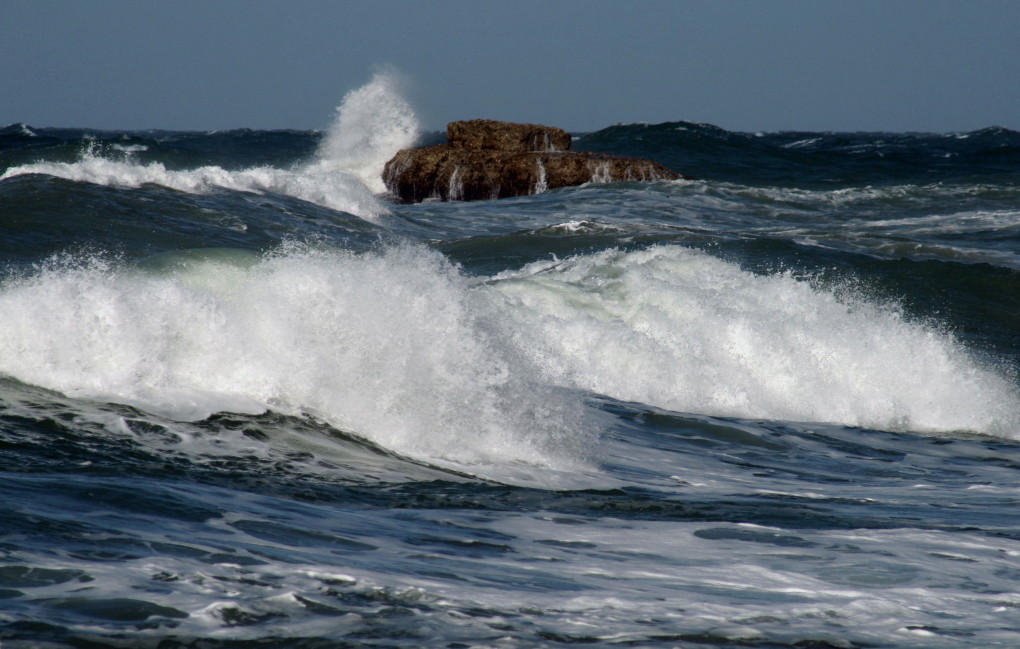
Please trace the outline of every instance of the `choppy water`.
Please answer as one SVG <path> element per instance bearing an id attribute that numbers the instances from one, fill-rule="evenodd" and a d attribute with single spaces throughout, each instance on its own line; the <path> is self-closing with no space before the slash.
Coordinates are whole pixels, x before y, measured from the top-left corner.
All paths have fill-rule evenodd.
<path id="1" fill-rule="evenodd" d="M 105 132 L 12 125 L 0 131 L 0 641 L 11 647 L 556 647 L 1016 647 L 1020 638 L 1020 134 L 1000 128 L 957 134 L 736 133 L 701 124 L 621 125 L 576 137 L 575 148 L 651 157 L 698 181 L 594 184 L 501 201 L 395 205 L 381 195 L 381 164 L 420 135 L 411 109 L 382 77 L 345 97 L 332 131 Z"/>

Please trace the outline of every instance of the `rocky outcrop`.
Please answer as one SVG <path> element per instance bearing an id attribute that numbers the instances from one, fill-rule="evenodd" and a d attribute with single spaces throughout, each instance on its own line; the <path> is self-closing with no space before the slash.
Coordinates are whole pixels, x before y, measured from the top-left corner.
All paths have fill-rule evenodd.
<path id="1" fill-rule="evenodd" d="M 679 174 L 658 163 L 642 159 L 595 153 L 569 151 L 570 135 L 561 129 L 538 125 L 518 124 L 488 120 L 451 122 L 447 128 L 447 143 L 428 147 L 400 150 L 384 167 L 384 181 L 390 193 L 401 202 L 412 203 L 428 200 L 484 200 L 533 194 L 560 187 L 578 185 L 589 182 L 642 181 L 681 178 Z"/>
<path id="2" fill-rule="evenodd" d="M 570 149 L 571 137 L 568 132 L 558 128 L 531 124 L 521 124 L 489 120 L 476 119 L 476 120 L 452 122 L 447 125 L 447 140 L 451 146 L 468 149 L 490 149 L 508 152 L 565 151 Z"/>

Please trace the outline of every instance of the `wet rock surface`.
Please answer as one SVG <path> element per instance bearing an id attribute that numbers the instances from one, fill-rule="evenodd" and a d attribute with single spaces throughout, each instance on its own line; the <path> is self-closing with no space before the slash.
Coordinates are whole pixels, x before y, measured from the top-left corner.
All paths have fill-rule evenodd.
<path id="1" fill-rule="evenodd" d="M 683 176 L 660 164 L 649 160 L 597 153 L 569 151 L 570 134 L 554 127 L 483 120 L 451 122 L 447 128 L 447 143 L 427 147 L 400 150 L 384 167 L 384 181 L 389 192 L 401 202 L 414 203 L 429 200 L 485 200 L 533 194 L 552 189 L 592 182 L 645 181 L 676 179 Z"/>

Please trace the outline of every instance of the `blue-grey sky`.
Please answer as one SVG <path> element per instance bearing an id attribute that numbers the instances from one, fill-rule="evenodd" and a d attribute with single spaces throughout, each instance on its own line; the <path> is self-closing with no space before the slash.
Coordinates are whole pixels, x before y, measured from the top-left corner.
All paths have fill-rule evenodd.
<path id="1" fill-rule="evenodd" d="M 478 117 L 550 124 L 581 132 L 617 123 L 693 120 L 741 131 L 811 130 L 966 131 L 996 124 L 1020 131 L 1020 1 L 1014 0 L 589 0 L 333 0 L 3 0 L 0 6 L 0 123 L 120 129 L 326 128 L 343 94 L 368 82 L 377 66 L 392 65 L 407 78 L 406 95 L 427 129 L 439 129 L 448 121 Z"/>

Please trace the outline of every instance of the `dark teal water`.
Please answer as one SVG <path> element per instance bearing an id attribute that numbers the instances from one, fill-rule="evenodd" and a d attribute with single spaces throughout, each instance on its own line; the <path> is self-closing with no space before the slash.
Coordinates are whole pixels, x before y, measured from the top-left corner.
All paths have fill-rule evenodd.
<path id="1" fill-rule="evenodd" d="M 699 180 L 583 186 L 493 202 L 392 205 L 372 184 L 386 153 L 385 121 L 367 139 L 298 131 L 104 132 L 11 125 L 0 132 L 0 645 L 11 647 L 601 647 L 1015 647 L 1020 640 L 1020 134 L 997 128 L 962 134 L 736 133 L 701 124 L 622 125 L 575 137 L 574 148 L 650 157 Z"/>

